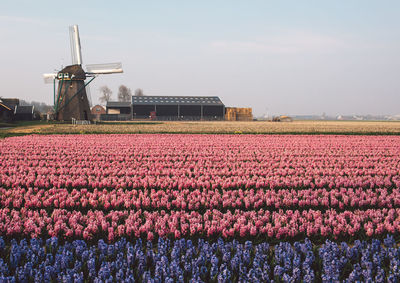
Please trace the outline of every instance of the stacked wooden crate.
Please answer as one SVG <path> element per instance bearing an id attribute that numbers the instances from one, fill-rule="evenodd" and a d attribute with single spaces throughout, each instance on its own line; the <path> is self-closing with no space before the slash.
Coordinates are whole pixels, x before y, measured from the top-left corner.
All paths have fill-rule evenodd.
<path id="1" fill-rule="evenodd" d="M 249 121 L 253 120 L 252 112 L 252 108 L 242 108 L 230 107 L 226 107 L 225 116 L 225 120 L 232 121 Z"/>

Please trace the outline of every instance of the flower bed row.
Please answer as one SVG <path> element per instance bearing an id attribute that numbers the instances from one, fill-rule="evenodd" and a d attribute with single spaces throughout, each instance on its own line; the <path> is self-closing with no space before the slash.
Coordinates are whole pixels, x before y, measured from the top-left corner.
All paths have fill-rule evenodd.
<path id="1" fill-rule="evenodd" d="M 74 189 L 70 191 L 66 189 L 58 189 L 18 188 L 6 189 L 0 187 L 0 206 L 11 208 L 51 209 L 55 208 L 70 209 L 124 210 L 129 209 L 158 210 L 177 210 L 234 209 L 243 209 L 250 210 L 262 208 L 272 210 L 277 209 L 326 208 L 346 209 L 367 208 L 384 208 L 400 207 L 400 189 L 393 189 L 389 190 L 385 188 L 369 189 L 353 189 L 349 188 L 333 189 L 306 189 L 300 190 L 290 189 L 272 190 L 256 189 L 244 190 L 240 189 L 234 190 L 192 190 L 154 189 L 132 190 L 115 189 L 110 191 L 102 190 Z"/>
<path id="2" fill-rule="evenodd" d="M 149 211 L 135 210 L 113 211 L 106 212 L 97 210 L 90 210 L 86 213 L 61 209 L 55 209 L 50 214 L 43 210 L 31 210 L 23 208 L 19 210 L 4 208 L 0 210 L 0 234 L 10 237 L 37 237 L 58 236 L 73 239 L 88 239 L 106 237 L 110 242 L 120 237 L 147 237 L 148 240 L 152 240 L 158 236 L 175 238 L 188 237 L 205 237 L 241 238 L 252 237 L 276 239 L 319 236 L 326 237 L 330 236 L 336 238 L 345 236 L 364 235 L 369 236 L 400 232 L 400 209 L 377 209 L 359 210 L 339 212 L 332 209 L 323 212 L 316 210 L 299 210 L 275 211 L 271 212 L 267 210 L 249 211 L 238 210 L 223 212 L 216 210 L 207 210 L 203 213 L 195 211 L 190 212 L 177 210 L 165 211 Z"/>
<path id="3" fill-rule="evenodd" d="M 57 136 L 38 136 L 17 137 L 0 140 L 0 186 L 8 188 L 22 187 L 55 188 L 88 188 L 92 189 L 145 188 L 210 189 L 263 188 L 376 188 L 383 187 L 400 188 L 400 137 L 394 136 L 259 136 L 255 135 L 243 136 L 221 135 L 114 135 Z"/>
<path id="4" fill-rule="evenodd" d="M 393 238 L 388 236 L 383 242 L 375 239 L 368 242 L 356 241 L 352 248 L 345 243 L 338 244 L 328 241 L 318 248 L 309 241 L 291 243 L 283 242 L 271 247 L 267 243 L 253 244 L 250 240 L 244 243 L 219 239 L 215 243 L 200 239 L 194 242 L 183 239 L 174 241 L 159 239 L 156 245 L 151 242 L 144 242 L 140 239 L 132 242 L 121 239 L 113 244 L 108 244 L 101 240 L 92 245 L 80 240 L 61 244 L 56 237 L 44 241 L 37 239 L 6 242 L 0 237 L 0 281 L 11 282 L 48 282 L 56 280 L 60 282 L 82 282 L 86 281 L 99 282 L 219 282 L 291 282 L 398 282 L 400 278 L 400 249 L 395 243 Z"/>

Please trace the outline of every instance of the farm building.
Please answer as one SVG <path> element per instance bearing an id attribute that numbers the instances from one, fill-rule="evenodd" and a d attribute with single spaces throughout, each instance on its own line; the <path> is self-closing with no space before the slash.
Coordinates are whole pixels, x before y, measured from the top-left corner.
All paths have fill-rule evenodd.
<path id="1" fill-rule="evenodd" d="M 92 107 L 91 110 L 92 117 L 96 120 L 100 120 L 100 117 L 102 114 L 106 114 L 106 110 L 103 106 L 99 105 L 96 105 Z"/>
<path id="2" fill-rule="evenodd" d="M 13 120 L 14 116 L 15 106 L 14 107 L 5 101 L 1 99 L 0 100 L 0 121 L 8 122 Z"/>
<path id="3" fill-rule="evenodd" d="M 101 120 L 116 121 L 120 121 L 131 120 L 132 118 L 132 107 L 131 102 L 130 102 L 109 101 L 106 105 L 106 114 L 101 115 Z"/>
<path id="4" fill-rule="evenodd" d="M 15 98 L 4 98 L 0 99 L 0 120 L 9 122 L 14 121 L 24 121 L 34 120 L 37 116 L 34 110 L 35 108 L 34 106 L 30 105 L 20 105 L 20 103 L 19 99 Z"/>
<path id="5" fill-rule="evenodd" d="M 150 117 L 154 117 L 158 120 L 224 120 L 225 107 L 219 97 L 213 96 L 206 96 L 202 97 L 192 96 L 132 96 L 132 115 L 133 119 L 145 119 Z"/>
<path id="6" fill-rule="evenodd" d="M 20 121 L 30 121 L 35 119 L 36 117 L 34 110 L 34 106 L 30 105 L 28 106 L 24 106 L 18 105 L 15 110 L 15 120 Z"/>

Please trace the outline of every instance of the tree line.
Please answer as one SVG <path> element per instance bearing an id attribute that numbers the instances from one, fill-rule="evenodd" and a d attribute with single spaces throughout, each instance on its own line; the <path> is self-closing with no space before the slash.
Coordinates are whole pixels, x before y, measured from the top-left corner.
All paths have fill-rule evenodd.
<path id="1" fill-rule="evenodd" d="M 129 102 L 131 101 L 132 93 L 131 89 L 124 85 L 120 85 L 118 89 L 117 100 L 123 102 Z M 113 92 L 112 91 L 108 86 L 101 86 L 100 89 L 101 95 L 99 99 L 101 103 L 106 103 L 111 100 Z M 139 88 L 135 90 L 134 95 L 135 96 L 144 96 L 143 90 Z"/>

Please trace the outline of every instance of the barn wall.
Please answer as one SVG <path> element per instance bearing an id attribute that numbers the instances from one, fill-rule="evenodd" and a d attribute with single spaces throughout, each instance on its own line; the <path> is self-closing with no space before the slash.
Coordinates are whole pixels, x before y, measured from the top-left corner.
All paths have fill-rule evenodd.
<path id="1" fill-rule="evenodd" d="M 155 111 L 155 105 L 133 105 L 133 117 L 142 118 L 147 118 L 150 116 L 150 112 Z"/>
<path id="2" fill-rule="evenodd" d="M 203 106 L 203 117 L 209 117 L 207 116 L 214 117 L 221 117 L 221 119 L 224 115 L 224 106 Z"/>
<path id="3" fill-rule="evenodd" d="M 177 117 L 178 115 L 178 105 L 156 105 L 156 115 L 157 117 L 164 116 L 173 117 Z"/>
<path id="4" fill-rule="evenodd" d="M 133 104 L 132 106 L 134 119 L 147 119 L 151 117 L 151 112 L 155 112 L 156 119 L 161 120 L 198 120 L 202 119 L 209 120 L 223 120 L 225 113 L 225 109 L 224 105 L 196 105 L 160 104 L 151 105 L 153 104 L 140 105 L 142 104 L 137 105 Z"/>
<path id="5" fill-rule="evenodd" d="M 180 116 L 187 116 L 192 117 L 196 116 L 201 117 L 201 106 L 199 105 L 181 105 L 180 108 Z"/>

